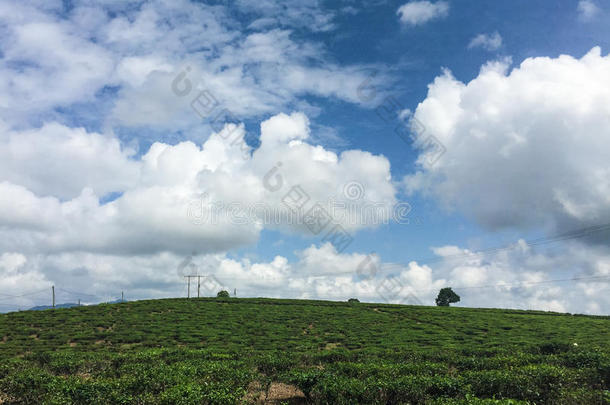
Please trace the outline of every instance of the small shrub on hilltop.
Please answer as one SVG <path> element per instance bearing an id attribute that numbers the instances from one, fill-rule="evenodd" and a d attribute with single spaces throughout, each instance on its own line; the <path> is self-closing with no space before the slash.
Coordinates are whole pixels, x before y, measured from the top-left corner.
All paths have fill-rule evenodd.
<path id="1" fill-rule="evenodd" d="M 218 298 L 229 298 L 230 296 L 230 295 L 227 290 L 222 290 L 218 292 L 217 295 Z"/>
<path id="2" fill-rule="evenodd" d="M 435 301 L 437 306 L 450 306 L 451 303 L 455 303 L 460 301 L 460 297 L 449 287 L 441 289 Z"/>

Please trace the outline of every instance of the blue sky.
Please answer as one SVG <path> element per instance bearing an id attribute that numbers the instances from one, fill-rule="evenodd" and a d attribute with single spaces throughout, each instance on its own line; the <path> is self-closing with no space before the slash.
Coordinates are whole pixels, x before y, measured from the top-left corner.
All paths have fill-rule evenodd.
<path id="1" fill-rule="evenodd" d="M 0 0 L 0 156 L 0 233 L 0 286 L 24 297 L 0 297 L 1 310 L 43 303 L 33 292 L 54 284 L 86 294 L 63 299 L 97 302 L 125 289 L 132 299 L 183 295 L 185 259 L 190 263 L 187 271 L 214 275 L 218 287 L 237 288 L 243 296 L 268 296 L 401 302 L 414 294 L 430 305 L 439 288 L 450 285 L 467 293 L 460 305 L 513 307 L 608 314 L 607 282 L 610 272 L 607 232 L 530 247 L 525 241 L 610 223 L 610 174 L 607 169 L 609 124 L 610 9 L 599 0 L 486 2 L 474 1 L 249 1 L 47 1 L 29 0 L 18 3 Z M 344 207 L 331 222 L 342 226 L 354 241 L 344 248 L 333 244 L 311 230 L 288 220 L 291 212 L 283 199 L 291 186 L 300 186 L 310 197 L 310 204 L 336 202 Z M 248 209 L 256 206 L 278 213 L 280 219 L 270 224 L 257 214 L 246 224 L 231 216 L 232 208 Z M 277 192 L 266 187 L 265 176 L 279 163 L 284 186 Z M 216 104 L 212 112 L 193 111 L 193 102 L 205 92 Z M 420 146 L 433 139 L 445 152 L 430 161 L 430 150 Z M 210 207 L 221 207 L 219 224 L 201 218 Z M 399 285 L 390 298 L 380 290 L 389 277 Z M 395 221 L 396 207 L 409 205 L 408 220 Z M 356 220 L 373 204 L 381 208 L 371 218 Z M 213 117 L 224 109 L 234 118 L 213 123 Z M 510 248 L 481 255 L 472 252 L 500 246 Z M 180 96 L 173 86 L 177 83 L 190 89 Z M 363 267 L 372 263 L 373 272 L 362 278 Z M 356 188 L 356 198 L 345 193 L 349 184 Z M 239 144 L 249 150 L 241 157 Z"/>
<path id="2" fill-rule="evenodd" d="M 415 27 L 406 27 L 390 18 L 403 2 L 397 1 L 366 7 L 366 11 L 338 19 L 340 36 L 334 31 L 316 34 L 316 38 L 324 42 L 335 60 L 341 63 L 350 64 L 355 63 L 379 65 L 370 69 L 371 74 L 385 68 L 393 76 L 385 94 L 381 92 L 385 84 L 373 78 L 371 84 L 380 90 L 372 102 L 373 108 L 383 105 L 386 94 L 392 96 L 406 108 L 415 109 L 418 103 L 425 98 L 428 84 L 445 68 L 450 69 L 454 76 L 465 83 L 477 76 L 482 65 L 490 60 L 511 57 L 513 67 L 526 58 L 541 55 L 556 57 L 562 54 L 581 56 L 587 53 L 594 44 L 608 50 L 610 27 L 601 19 L 597 21 L 580 21 L 574 1 L 557 2 L 552 8 L 544 1 L 526 1 L 510 3 L 453 2 L 448 17 Z M 430 257 L 429 247 L 446 244 L 462 244 L 476 249 L 507 244 L 520 237 L 528 239 L 539 236 L 534 229 L 524 233 L 520 230 L 489 233 L 457 213 L 449 213 L 438 208 L 434 201 L 415 196 L 408 199 L 414 207 L 412 226 L 397 226 L 382 230 L 363 231 L 354 243 L 354 249 L 375 251 L 392 260 L 399 261 Z M 321 110 L 316 123 L 334 128 L 339 136 L 351 146 L 385 155 L 391 161 L 393 175 L 412 173 L 417 151 L 393 132 L 398 120 L 388 122 L 380 118 L 373 109 L 335 101 L 315 100 Z M 482 33 L 491 33 L 502 32 L 502 44 L 497 50 L 469 49 L 468 45 L 473 38 Z M 266 258 L 273 257 L 276 250 L 264 248 L 278 235 L 265 236 L 255 252 L 264 252 Z M 304 241 L 299 238 L 293 245 L 295 250 Z"/>

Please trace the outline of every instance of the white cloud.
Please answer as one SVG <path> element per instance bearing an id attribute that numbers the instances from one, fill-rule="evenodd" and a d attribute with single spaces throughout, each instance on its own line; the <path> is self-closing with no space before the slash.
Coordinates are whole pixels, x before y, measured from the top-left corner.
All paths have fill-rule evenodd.
<path id="1" fill-rule="evenodd" d="M 14 252 L 7 252 L 0 255 L 0 292 L 0 312 L 19 309 L 26 309 L 33 306 L 32 298 L 40 297 L 42 288 L 50 287 L 46 296 L 51 297 L 51 283 L 46 277 L 46 275 L 35 268 L 28 266 L 28 259 L 22 254 Z M 25 291 L 38 293 L 25 297 L 12 297 L 16 295 Z"/>
<path id="2" fill-rule="evenodd" d="M 56 106 L 65 106 L 78 101 L 84 102 L 93 100 L 96 92 L 106 84 L 113 84 L 112 75 L 115 61 L 112 54 L 102 47 L 75 34 L 67 24 L 43 20 L 44 21 L 15 21 L 8 31 L 8 40 L 1 42 L 1 48 L 4 56 L 0 62 L 0 110 L 4 116 L 15 120 L 14 114 L 23 119 L 34 113 L 51 109 Z M 0 7 L 0 21 L 7 19 Z"/>
<path id="3" fill-rule="evenodd" d="M 19 131 L 0 129 L 0 180 L 23 186 L 40 196 L 55 196 L 65 200 L 78 196 L 85 187 L 91 188 L 97 195 L 102 196 L 110 192 L 121 192 L 134 185 L 138 174 L 137 164 L 129 158 L 135 152 L 121 148 L 120 142 L 116 138 L 95 133 L 89 133 L 82 128 L 71 128 L 55 123 L 49 123 L 38 129 Z"/>
<path id="4" fill-rule="evenodd" d="M 458 209 L 488 229 L 515 228 L 520 230 L 549 225 L 552 229 L 569 230 L 590 225 L 610 222 L 610 173 L 607 163 L 610 158 L 610 149 L 606 147 L 610 139 L 610 56 L 602 56 L 598 47 L 580 59 L 565 55 L 555 58 L 540 57 L 527 59 L 509 73 L 507 61 L 486 64 L 477 77 L 468 83 L 459 82 L 447 71 L 430 83 L 427 98 L 418 105 L 414 115 L 425 127 L 420 140 L 432 134 L 446 147 L 447 152 L 434 164 L 426 160 L 426 151 L 418 159 L 420 171 L 404 178 L 408 191 L 421 190 L 437 197 L 448 207 Z"/>
<path id="5" fill-rule="evenodd" d="M 591 0 L 580 0 L 577 7 L 578 14 L 580 19 L 584 21 L 588 21 L 592 19 L 599 14 L 600 10 L 598 6 Z"/>
<path id="6" fill-rule="evenodd" d="M 206 90 L 218 103 L 217 110 L 204 119 L 206 123 L 224 107 L 239 119 L 259 116 L 280 111 L 287 105 L 295 104 L 299 97 L 307 95 L 336 98 L 354 103 L 361 103 L 357 90 L 366 77 L 362 66 L 351 66 L 341 67 L 323 60 L 324 48 L 307 43 L 301 43 L 293 41 L 290 31 L 277 29 L 261 33 L 248 34 L 242 41 L 223 44 L 217 55 L 207 58 L 204 64 L 195 58 L 175 59 L 171 62 L 148 55 L 145 59 L 149 70 L 157 66 L 145 76 L 141 69 L 137 69 L 141 74 L 137 80 L 125 82 L 115 106 L 112 116 L 121 124 L 131 126 L 160 126 L 173 130 L 191 126 L 201 125 L 202 118 L 191 109 L 191 103 L 201 91 Z M 192 84 L 192 91 L 183 96 L 176 96 L 172 91 L 171 83 L 188 66 L 189 70 L 186 77 Z M 129 78 L 128 74 L 120 77 Z"/>
<path id="7" fill-rule="evenodd" d="M 210 253 L 223 251 L 255 242 L 264 227 L 314 236 L 302 220 L 304 213 L 318 201 L 330 210 L 329 202 L 336 204 L 332 220 L 351 232 L 380 224 L 389 217 L 390 209 L 396 201 L 387 158 L 358 150 L 348 150 L 338 155 L 319 146 L 306 143 L 310 135 L 309 121 L 303 113 L 277 114 L 261 124 L 261 146 L 253 152 L 239 144 L 245 135 L 244 126 L 228 125 L 221 133 L 213 134 L 201 147 L 189 141 L 171 145 L 157 142 L 137 161 L 121 150 L 115 138 L 50 124 L 33 133 L 41 142 L 33 141 L 31 133 L 9 132 L 6 148 L 0 150 L 4 159 L 0 181 L 0 222 L 5 226 L 1 231 L 0 250 L 35 252 L 83 251 L 122 254 L 139 254 L 169 251 L 184 253 L 195 251 Z M 294 214 L 283 201 L 293 186 L 299 186 L 309 197 L 308 203 L 299 214 Z M 348 182 L 358 182 L 364 194 L 360 200 L 350 200 L 342 190 Z M 123 192 L 113 201 L 102 205 L 99 200 L 108 191 Z M 369 202 L 377 203 L 375 212 L 370 210 Z M 277 173 L 269 171 L 277 165 Z M 40 164 L 49 168 L 40 171 Z"/>
<path id="8" fill-rule="evenodd" d="M 366 78 L 363 65 L 341 66 L 327 60 L 325 47 L 292 35 L 290 28 L 297 27 L 323 31 L 333 28 L 332 14 L 326 13 L 318 1 L 294 2 L 289 8 L 274 1 L 254 2 L 242 1 L 238 10 L 246 16 L 272 14 L 264 32 L 244 33 L 227 8 L 183 0 L 171 2 L 155 0 L 148 2 L 101 2 L 77 1 L 67 14 L 61 5 L 41 5 L 33 1 L 15 2 L 0 1 L 0 20 L 4 41 L 0 42 L 0 112 L 5 120 L 24 126 L 28 123 L 38 125 L 40 116 L 61 115 L 57 109 L 80 104 L 97 111 L 100 106 L 104 114 L 95 118 L 105 125 L 145 127 L 176 131 L 195 131 L 202 121 L 190 108 L 190 103 L 201 88 L 209 90 L 220 103 L 241 119 L 261 116 L 306 103 L 300 100 L 305 95 L 332 97 L 358 104 L 357 88 Z M 176 97 L 171 90 L 172 80 L 187 64 L 193 68 L 190 79 L 196 87 L 189 97 Z"/>
<path id="9" fill-rule="evenodd" d="M 183 297 L 187 294 L 184 274 L 210 276 L 202 279 L 201 295 L 211 296 L 221 289 L 236 290 L 239 297 L 259 296 L 343 300 L 354 297 L 363 301 L 434 305 L 434 299 L 442 287 L 450 286 L 462 297 L 457 306 L 531 309 L 578 313 L 604 314 L 610 307 L 610 300 L 604 292 L 610 277 L 610 252 L 605 248 L 593 248 L 574 243 L 564 244 L 561 249 L 540 251 L 518 240 L 513 248 L 481 255 L 456 246 L 443 246 L 434 250 L 441 260 L 429 265 L 416 263 L 400 264 L 383 262 L 379 256 L 367 256 L 361 253 L 340 253 L 329 243 L 309 247 L 297 253 L 295 262 L 279 255 L 269 261 L 227 257 L 224 253 L 184 257 L 171 253 L 157 253 L 150 255 L 121 256 L 91 253 L 61 253 L 49 255 L 10 253 L 0 256 L 1 285 L 14 288 L 17 282 L 32 281 L 27 285 L 33 292 L 55 283 L 59 302 L 75 302 L 78 298 L 91 303 L 116 299 L 124 290 L 128 299 L 172 297 Z M 50 293 L 7 300 L 0 297 L 1 310 L 50 303 Z M 196 284 L 191 284 L 191 295 L 196 295 Z"/>
<path id="10" fill-rule="evenodd" d="M 423 24 L 431 20 L 446 17 L 449 12 L 449 3 L 446 1 L 429 2 L 431 1 L 423 0 L 425 1 L 411 1 L 399 7 L 397 13 L 400 17 L 400 21 L 404 24 L 415 26 Z"/>
<path id="11" fill-rule="evenodd" d="M 493 51 L 499 49 L 502 45 L 502 38 L 497 31 L 490 34 L 480 34 L 474 37 L 470 42 L 468 46 L 469 49 L 480 47 L 484 49 L 489 51 Z"/>
<path id="12" fill-rule="evenodd" d="M 329 31 L 336 27 L 333 21 L 335 17 L 335 12 L 322 7 L 319 0 L 238 0 L 236 3 L 239 11 L 247 13 L 254 13 L 257 17 L 249 26 L 249 28 L 256 29 L 263 29 L 267 27 L 277 25 L 308 29 L 314 31 Z"/>
<path id="13" fill-rule="evenodd" d="M 520 240 L 510 249 L 480 255 L 456 246 L 446 246 L 435 249 L 436 254 L 442 259 L 429 266 L 412 262 L 407 265 L 383 263 L 378 256 L 373 256 L 372 266 L 358 264 L 353 260 L 358 254 L 338 254 L 329 246 L 311 247 L 299 253 L 300 261 L 293 266 L 295 270 L 291 284 L 303 298 L 319 298 L 344 300 L 351 297 L 378 302 L 416 303 L 420 301 L 423 305 L 434 305 L 434 299 L 442 287 L 450 286 L 463 298 L 458 306 L 532 309 L 579 313 L 606 313 L 610 305 L 610 301 L 603 292 L 609 280 L 610 272 L 607 265 L 602 265 L 610 255 L 607 248 L 591 248 L 575 243 L 564 245 L 560 250 L 537 251 Z M 315 268 L 315 274 L 327 272 L 328 277 L 304 277 Z M 336 262 L 344 263 L 339 271 L 334 270 Z M 308 266 L 308 261 L 315 263 L 315 267 Z M 570 278 L 580 278 L 580 281 L 569 281 Z"/>

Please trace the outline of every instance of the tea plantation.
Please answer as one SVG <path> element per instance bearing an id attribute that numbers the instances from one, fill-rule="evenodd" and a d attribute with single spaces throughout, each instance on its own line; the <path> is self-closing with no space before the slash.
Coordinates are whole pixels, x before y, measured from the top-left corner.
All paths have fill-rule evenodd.
<path id="1" fill-rule="evenodd" d="M 610 404 L 610 318 L 527 311 L 264 299 L 166 299 L 43 311 L 26 311 L 0 315 L 0 404 L 224 404 L 270 403 L 288 404 Z"/>

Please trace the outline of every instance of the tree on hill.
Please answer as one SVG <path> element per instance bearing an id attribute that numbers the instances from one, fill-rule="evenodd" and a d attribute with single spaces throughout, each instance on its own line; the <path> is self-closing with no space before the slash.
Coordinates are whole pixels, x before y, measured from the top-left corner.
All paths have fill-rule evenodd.
<path id="1" fill-rule="evenodd" d="M 450 306 L 451 303 L 455 303 L 460 301 L 460 297 L 450 287 L 446 287 L 441 289 L 436 299 L 436 306 Z"/>
<path id="2" fill-rule="evenodd" d="M 348 303 L 359 303 L 360 301 L 356 298 L 349 298 L 348 301 Z"/>
<path id="3" fill-rule="evenodd" d="M 230 296 L 227 290 L 222 290 L 218 292 L 217 295 L 218 298 L 229 298 Z"/>

